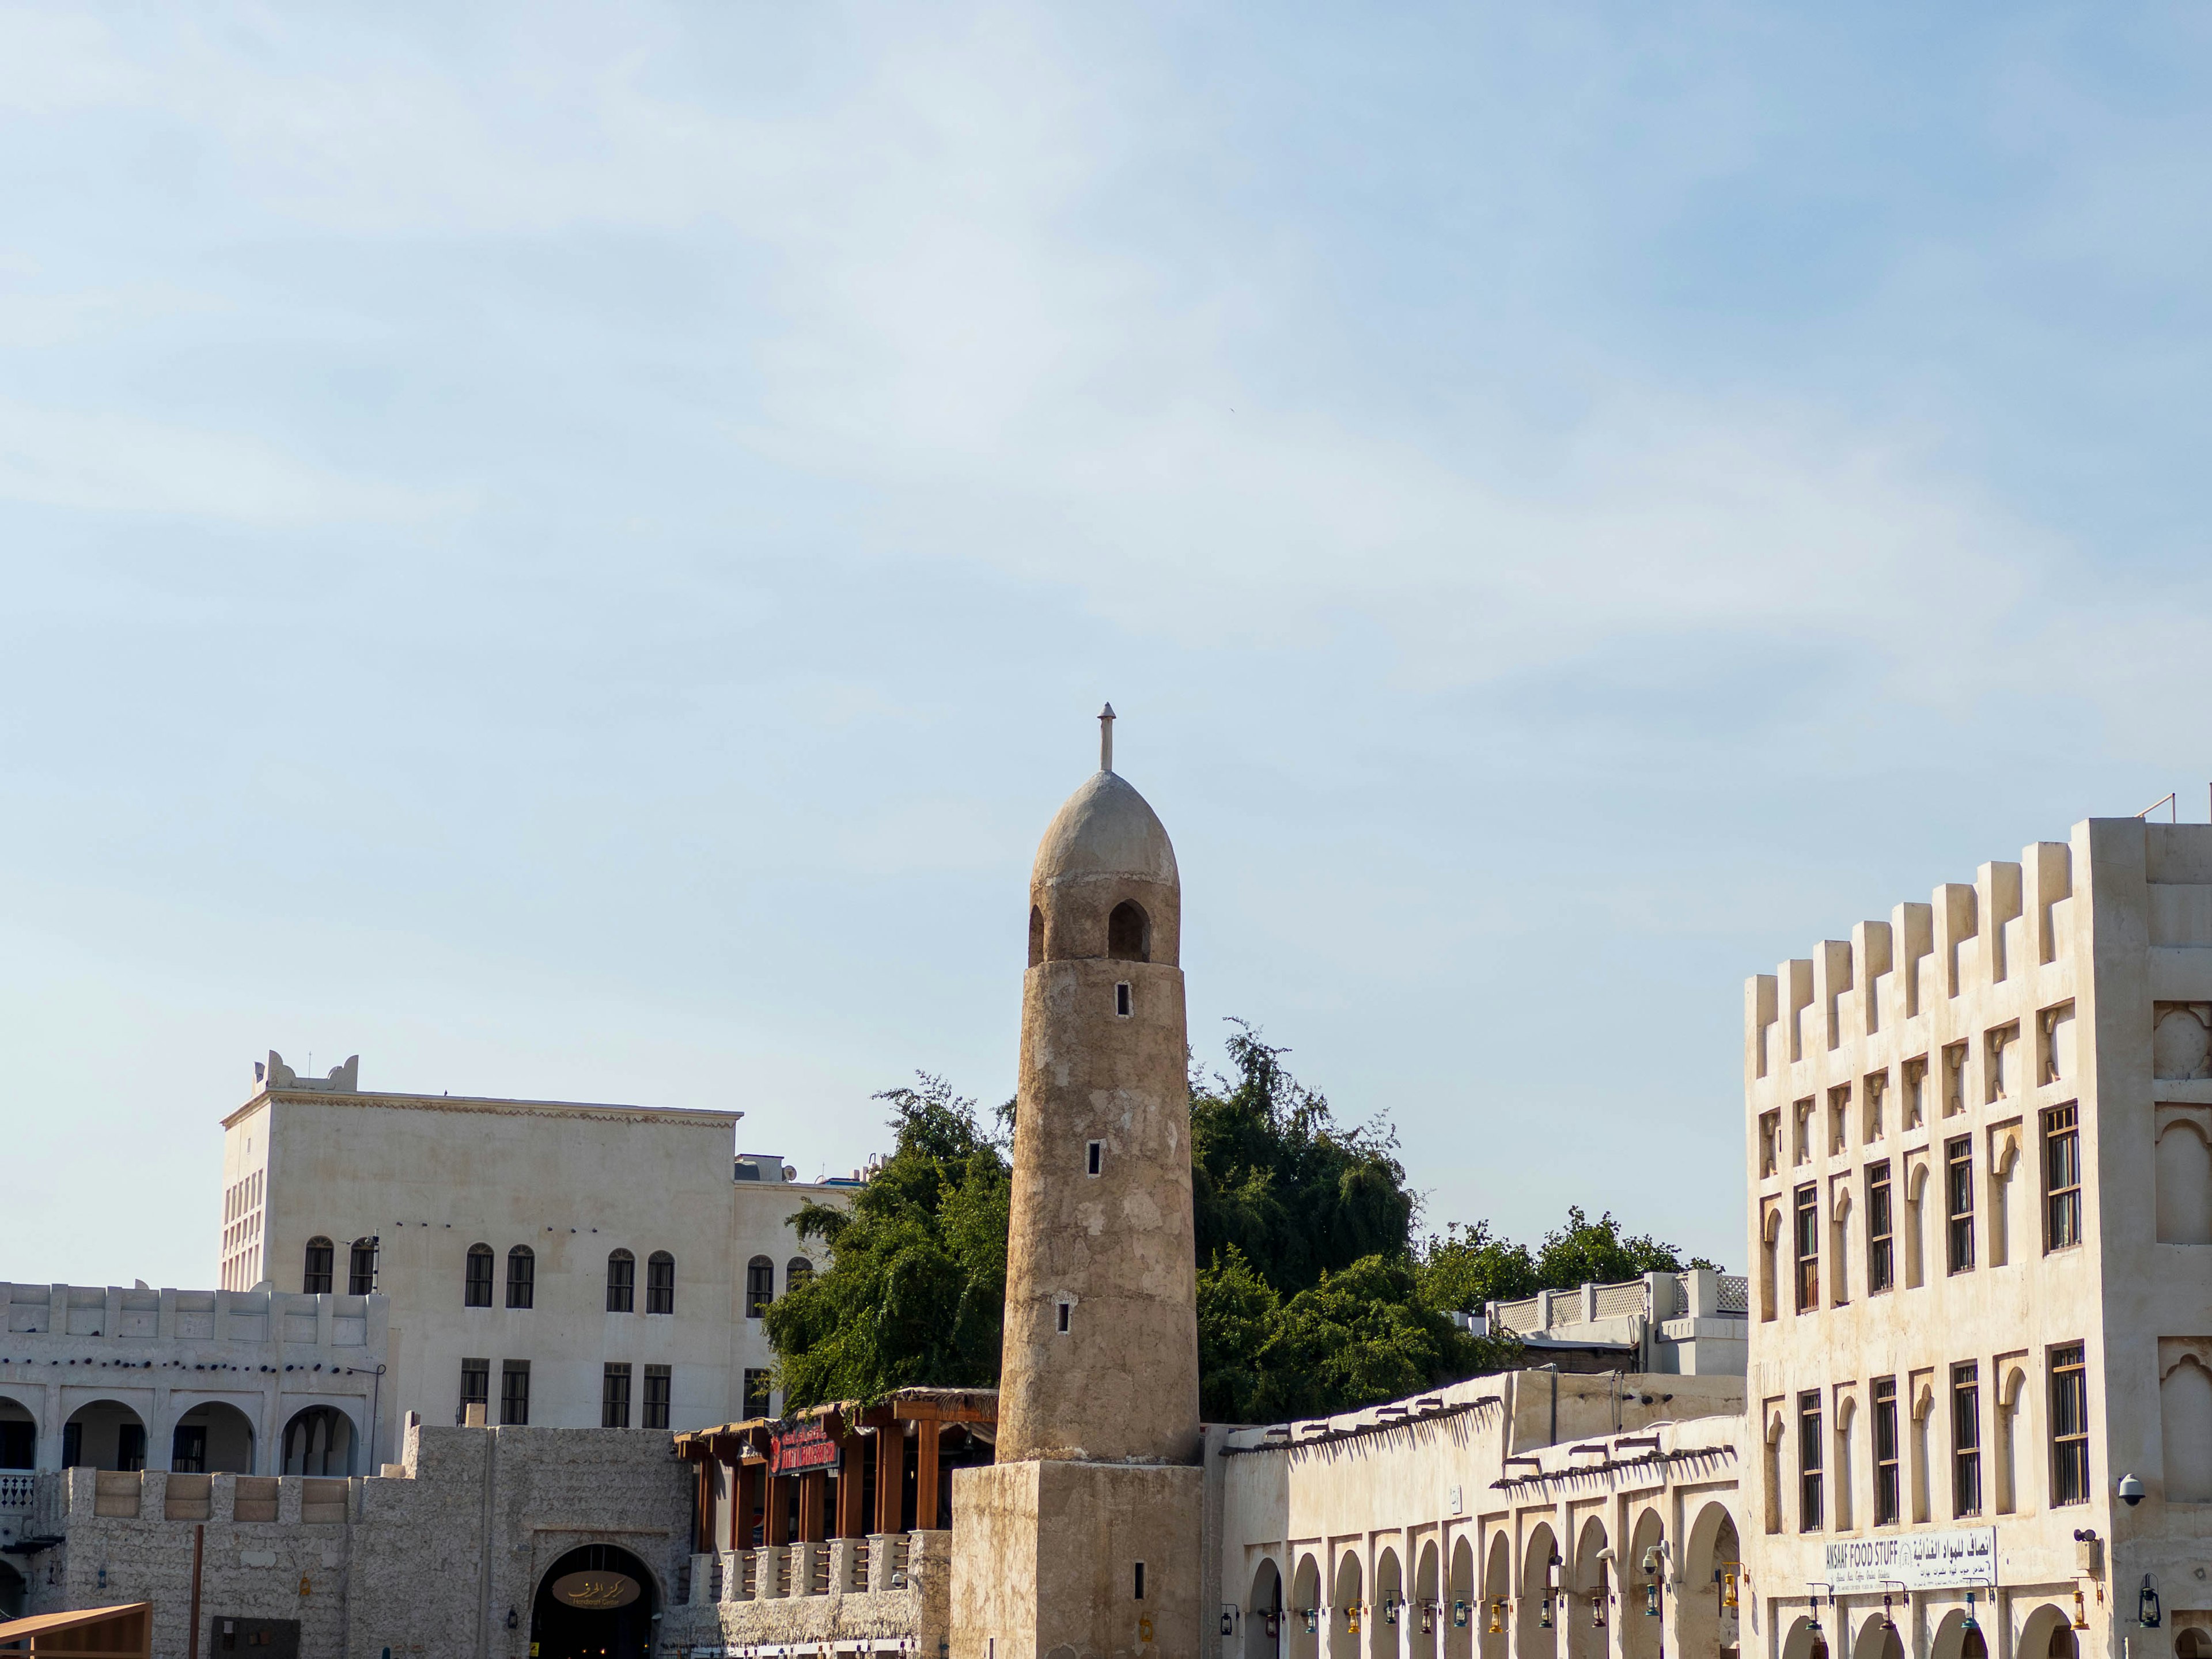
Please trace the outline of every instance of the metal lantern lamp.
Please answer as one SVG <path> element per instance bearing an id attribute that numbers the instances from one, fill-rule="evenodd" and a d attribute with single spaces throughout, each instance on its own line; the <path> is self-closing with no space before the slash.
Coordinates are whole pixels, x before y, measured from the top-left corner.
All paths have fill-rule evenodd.
<path id="1" fill-rule="evenodd" d="M 1606 1607 L 1607 1597 L 1604 1591 L 1601 1589 L 1591 1593 L 1592 1628 L 1602 1629 L 1607 1627 Z"/>
<path id="2" fill-rule="evenodd" d="M 1350 1634 L 1358 1634 L 1361 1631 L 1361 1604 L 1354 1602 L 1346 1609 L 1347 1630 Z"/>
<path id="3" fill-rule="evenodd" d="M 1488 1634 L 1502 1634 L 1504 1602 L 1502 1597 L 1492 1601 L 1491 1606 L 1491 1620 L 1488 1627 Z M 1464 1603 L 1457 1604 L 1463 1608 Z"/>
<path id="4" fill-rule="evenodd" d="M 1886 1630 L 1894 1631 L 1896 1627 L 1892 1616 L 1892 1596 L 1886 1593 L 1883 1598 L 1883 1626 Z"/>
<path id="5" fill-rule="evenodd" d="M 2086 1617 L 2085 1599 L 2083 1593 L 2078 1587 L 2074 1593 L 2075 1611 L 2071 1627 L 2078 1631 L 2089 1629 Z"/>
<path id="6" fill-rule="evenodd" d="M 1723 1591 L 1721 1603 L 1722 1607 L 1733 1609 L 1739 1606 L 1737 1576 L 1735 1571 L 1725 1571 L 1721 1574 Z"/>
<path id="7" fill-rule="evenodd" d="M 1235 1611 L 1232 1607 L 1224 1605 L 1222 1610 L 1220 1619 L 1220 1634 L 1224 1637 L 1229 1637 L 1234 1634 Z"/>
<path id="8" fill-rule="evenodd" d="M 1419 1613 L 1419 1631 L 1423 1635 L 1433 1634 L 1435 1623 L 1436 1602 L 1431 1599 L 1425 1598 L 1420 1602 Z"/>
<path id="9" fill-rule="evenodd" d="M 2161 1605 L 2153 1575 L 2146 1573 L 2143 1577 L 2138 1601 L 2138 1621 L 2144 1628 L 2158 1628 L 2161 1623 Z"/>
<path id="10" fill-rule="evenodd" d="M 1976 1599 L 1973 1590 L 1968 1590 L 1966 1596 L 1966 1613 L 1963 1630 L 1971 1632 L 1979 1630 L 1975 1614 Z"/>
<path id="11" fill-rule="evenodd" d="M 1382 1606 L 1383 1620 L 1386 1626 L 1395 1626 L 1399 1622 L 1399 1613 L 1401 1603 L 1398 1597 L 1392 1595 L 1385 1600 Z"/>
<path id="12" fill-rule="evenodd" d="M 1317 1609 L 1310 1607 L 1303 1610 L 1304 1633 L 1310 1635 L 1317 1633 Z"/>

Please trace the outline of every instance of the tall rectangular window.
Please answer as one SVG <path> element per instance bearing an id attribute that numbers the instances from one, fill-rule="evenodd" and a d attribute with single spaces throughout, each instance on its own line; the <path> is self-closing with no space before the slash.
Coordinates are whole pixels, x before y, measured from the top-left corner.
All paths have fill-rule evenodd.
<path id="1" fill-rule="evenodd" d="M 461 1363 L 460 1391 L 456 1423 L 465 1422 L 466 1416 L 466 1408 L 471 1404 L 489 1406 L 489 1359 L 485 1358 L 465 1358 Z"/>
<path id="2" fill-rule="evenodd" d="M 644 1366 L 641 1426 L 647 1429 L 667 1430 L 670 1426 L 672 1381 L 671 1367 L 665 1364 L 647 1364 Z"/>
<path id="3" fill-rule="evenodd" d="M 325 1294 L 331 1292 L 334 1255 L 334 1247 L 328 1238 L 318 1237 L 310 1240 L 304 1251 L 302 1294 Z"/>
<path id="4" fill-rule="evenodd" d="M 675 1264 L 672 1255 L 664 1251 L 656 1251 L 649 1257 L 647 1263 L 647 1312 L 651 1315 L 672 1315 L 675 1282 Z"/>
<path id="5" fill-rule="evenodd" d="M 605 1311 L 624 1313 L 634 1312 L 635 1276 L 635 1258 L 628 1249 L 619 1249 L 611 1254 L 608 1261 L 605 1294 Z"/>
<path id="6" fill-rule="evenodd" d="M 769 1415 L 771 1400 L 771 1371 L 765 1368 L 747 1368 L 743 1372 L 743 1410 L 747 1418 L 764 1417 Z"/>
<path id="7" fill-rule="evenodd" d="M 603 1366 L 602 1427 L 627 1429 L 630 1422 L 632 1367 L 627 1363 L 607 1363 Z"/>
<path id="8" fill-rule="evenodd" d="M 1948 1142 L 1946 1171 L 1948 1271 L 1954 1273 L 1972 1269 L 1975 1264 L 1973 1173 L 1971 1137 L 1962 1136 Z"/>
<path id="9" fill-rule="evenodd" d="M 1900 1516 L 1900 1467 L 1896 1378 L 1877 1379 L 1873 1387 L 1875 1499 L 1875 1521 L 1876 1525 L 1896 1524 Z"/>
<path id="10" fill-rule="evenodd" d="M 534 1306 L 534 1254 L 528 1247 L 516 1246 L 508 1254 L 506 1305 L 509 1310 L 529 1310 Z"/>
<path id="11" fill-rule="evenodd" d="M 1890 1163 L 1887 1160 L 1869 1165 L 1867 1171 L 1867 1209 L 1868 1285 L 1869 1295 L 1890 1289 L 1894 1282 L 1893 1213 Z"/>
<path id="12" fill-rule="evenodd" d="M 1821 1396 L 1819 1390 L 1808 1390 L 1799 1395 L 1799 1444 L 1801 1483 L 1800 1503 L 1800 1530 L 1805 1532 L 1820 1530 L 1823 1524 L 1823 1459 Z"/>
<path id="13" fill-rule="evenodd" d="M 1954 1516 L 1962 1517 L 1978 1515 L 1982 1508 L 1980 1423 L 1978 1364 L 1967 1363 L 1952 1367 L 1952 1413 Z"/>
<path id="14" fill-rule="evenodd" d="M 2045 1235 L 2045 1250 L 2053 1251 L 2079 1244 L 2081 1234 L 2081 1166 L 2077 1103 L 2070 1103 L 2043 1112 Z"/>
<path id="15" fill-rule="evenodd" d="M 526 1425 L 529 1419 L 530 1361 L 507 1360 L 502 1363 L 501 1407 L 501 1421 L 503 1425 Z"/>
<path id="16" fill-rule="evenodd" d="M 1796 1308 L 1800 1314 L 1819 1307 L 1819 1248 L 1820 1218 L 1817 1185 L 1810 1184 L 1797 1188 L 1795 1197 L 1794 1243 L 1796 1266 Z"/>
<path id="17" fill-rule="evenodd" d="M 2050 1413 L 2051 1425 L 2052 1500 L 2054 1506 L 2084 1504 L 2088 1500 L 2088 1422 L 2084 1344 L 2075 1343 L 2053 1348 L 2051 1357 Z"/>
<path id="18" fill-rule="evenodd" d="M 465 1288 L 465 1306 L 471 1308 L 489 1308 L 493 1305 L 494 1255 L 489 1247 L 478 1245 L 471 1249 L 466 1258 Z"/>

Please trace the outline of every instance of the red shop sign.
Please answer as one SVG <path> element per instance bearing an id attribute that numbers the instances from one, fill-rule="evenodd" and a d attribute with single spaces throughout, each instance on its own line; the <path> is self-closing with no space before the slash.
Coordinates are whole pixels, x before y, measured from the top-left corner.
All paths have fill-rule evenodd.
<path id="1" fill-rule="evenodd" d="M 787 1431 L 771 1433 L 768 1471 L 775 1475 L 837 1468 L 841 1461 L 841 1446 L 830 1437 L 824 1422 L 817 1419 Z"/>

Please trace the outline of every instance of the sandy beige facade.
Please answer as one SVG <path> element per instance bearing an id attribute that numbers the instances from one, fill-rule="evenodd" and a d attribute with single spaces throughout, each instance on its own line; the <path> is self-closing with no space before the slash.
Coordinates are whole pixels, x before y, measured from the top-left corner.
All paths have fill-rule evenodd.
<path id="1" fill-rule="evenodd" d="M 1765 1651 L 1801 1659 L 1820 1641 L 1876 1659 L 1893 1634 L 1904 1651 L 1953 1659 L 1978 1639 L 2002 1659 L 2089 1650 L 2150 1659 L 2212 1615 L 2212 827 L 2098 819 L 1948 885 L 1747 985 L 1744 1061 L 1755 1306 L 1749 1361 L 1757 1518 L 1751 1547 Z M 2131 1509 L 2115 1492 L 2132 1474 L 2147 1496 Z M 2159 1623 L 2141 1620 L 2146 1586 L 2159 1593 Z"/>
<path id="2" fill-rule="evenodd" d="M 430 1423 L 459 1421 L 466 1395 L 484 1399 L 493 1423 L 568 1427 L 695 1428 L 747 1415 L 748 1387 L 764 1387 L 775 1357 L 758 1315 L 812 1261 L 787 1223 L 806 1199 L 837 1201 L 851 1187 L 797 1183 L 780 1158 L 735 1156 L 737 1113 L 362 1091 L 356 1058 L 323 1078 L 301 1079 L 273 1054 L 257 1070 L 255 1094 L 224 1120 L 224 1270 L 227 1285 L 346 1291 L 373 1286 L 390 1304 L 386 1436 L 354 1473 L 392 1455 L 392 1426 L 411 1410 Z M 629 1369 L 611 1384 L 608 1366 Z"/>

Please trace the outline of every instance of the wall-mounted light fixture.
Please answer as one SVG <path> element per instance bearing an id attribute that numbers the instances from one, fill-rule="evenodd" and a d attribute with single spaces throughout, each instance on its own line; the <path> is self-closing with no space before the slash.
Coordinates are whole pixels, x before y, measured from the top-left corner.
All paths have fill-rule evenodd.
<path id="1" fill-rule="evenodd" d="M 2138 1601 L 2138 1621 L 2145 1628 L 2158 1628 L 2161 1623 L 2161 1606 L 2154 1576 L 2146 1572 L 2143 1577 Z"/>

